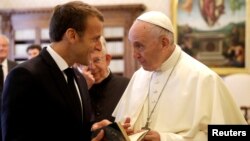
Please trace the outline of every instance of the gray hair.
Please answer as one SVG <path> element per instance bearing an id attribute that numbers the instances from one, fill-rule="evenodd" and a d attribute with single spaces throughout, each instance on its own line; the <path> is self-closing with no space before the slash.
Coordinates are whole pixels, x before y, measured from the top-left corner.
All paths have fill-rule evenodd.
<path id="1" fill-rule="evenodd" d="M 159 34 L 159 36 L 166 35 L 168 38 L 170 42 L 170 45 L 173 45 L 174 43 L 174 34 L 170 31 L 166 29 L 156 25 L 152 24 L 150 25 L 152 25 L 152 29 L 154 32 L 158 32 Z"/>
<path id="2" fill-rule="evenodd" d="M 101 35 L 100 40 L 102 48 L 102 52 L 104 55 L 107 54 L 106 41 L 103 35 L 102 37 Z"/>
<path id="3" fill-rule="evenodd" d="M 6 40 L 9 45 L 10 40 L 9 42 L 9 39 L 6 35 L 0 34 L 0 38 L 2 38 Z"/>

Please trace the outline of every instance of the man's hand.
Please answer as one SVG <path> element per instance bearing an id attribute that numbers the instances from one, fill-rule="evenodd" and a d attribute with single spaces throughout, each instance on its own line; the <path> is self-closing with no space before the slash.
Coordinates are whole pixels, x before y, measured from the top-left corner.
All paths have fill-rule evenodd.
<path id="1" fill-rule="evenodd" d="M 151 130 L 145 135 L 145 136 L 142 141 L 160 141 L 160 134 L 158 132 Z"/>
<path id="2" fill-rule="evenodd" d="M 89 90 L 95 82 L 95 78 L 94 77 L 91 73 L 88 67 L 88 66 L 83 65 L 76 63 L 75 62 L 75 66 L 78 70 L 84 77 L 87 83 L 88 87 Z"/>
<path id="3" fill-rule="evenodd" d="M 82 69 L 82 73 L 86 80 L 87 81 L 88 89 L 90 89 L 95 82 L 95 78 L 94 77 L 91 73 L 87 66 L 83 66 Z"/>
<path id="4" fill-rule="evenodd" d="M 104 131 L 102 130 L 97 134 L 98 135 L 91 140 L 92 141 L 101 141 L 103 139 L 104 135 Z"/>
<path id="5" fill-rule="evenodd" d="M 92 132 L 96 131 L 96 130 L 108 125 L 112 123 L 113 122 L 111 122 L 108 120 L 103 120 L 99 122 L 93 124 L 91 130 Z M 100 131 L 94 138 L 93 137 L 91 141 L 101 141 L 103 139 L 104 135 L 104 130 L 100 130 Z"/>
<path id="6" fill-rule="evenodd" d="M 94 131 L 98 129 L 108 125 L 112 123 L 113 122 L 111 122 L 108 120 L 105 119 L 99 122 L 94 123 L 91 128 L 91 131 Z"/>
<path id="7" fill-rule="evenodd" d="M 123 128 L 127 131 L 125 132 L 129 135 L 134 134 L 134 130 L 128 127 L 131 127 L 130 120 L 130 119 L 128 116 L 125 120 L 124 124 L 123 122 Z"/>

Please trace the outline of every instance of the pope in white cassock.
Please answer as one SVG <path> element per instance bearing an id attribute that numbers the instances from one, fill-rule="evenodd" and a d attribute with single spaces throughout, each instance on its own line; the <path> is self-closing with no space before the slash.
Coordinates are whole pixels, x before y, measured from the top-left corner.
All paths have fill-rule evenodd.
<path id="1" fill-rule="evenodd" d="M 207 140 L 208 124 L 247 124 L 242 113 L 237 105 L 229 91 L 224 84 L 222 79 L 214 72 L 204 65 L 181 50 L 179 46 L 174 44 L 174 30 L 171 21 L 167 16 L 160 12 L 155 11 L 151 11 L 143 14 L 136 19 L 129 32 L 129 39 L 134 50 L 134 58 L 138 60 L 143 67 L 136 71 L 131 79 L 129 84 L 116 108 L 113 113 L 116 121 L 124 122 L 127 117 L 131 118 L 130 124 L 132 129 L 139 130 L 144 127 L 152 129 L 145 138 L 150 140 L 169 141 L 203 141 Z"/>

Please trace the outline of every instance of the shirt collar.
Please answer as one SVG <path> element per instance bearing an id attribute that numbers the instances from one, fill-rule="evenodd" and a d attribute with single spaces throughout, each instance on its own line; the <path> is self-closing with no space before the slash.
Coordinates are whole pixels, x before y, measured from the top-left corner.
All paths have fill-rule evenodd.
<path id="1" fill-rule="evenodd" d="M 2 66 L 5 67 L 7 67 L 7 59 L 4 59 L 3 63 L 2 61 Z"/>
<path id="2" fill-rule="evenodd" d="M 65 60 L 56 52 L 52 49 L 50 45 L 48 45 L 47 48 L 47 50 L 54 60 L 60 69 L 62 71 L 63 71 L 67 68 L 69 67 Z"/>

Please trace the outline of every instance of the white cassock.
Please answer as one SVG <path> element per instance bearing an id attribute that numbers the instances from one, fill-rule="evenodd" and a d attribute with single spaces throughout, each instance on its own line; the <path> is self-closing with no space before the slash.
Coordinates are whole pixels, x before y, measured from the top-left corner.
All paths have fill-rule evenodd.
<path id="1" fill-rule="evenodd" d="M 231 94 L 224 84 L 223 79 L 204 65 L 188 55 L 178 46 L 168 60 L 164 62 L 160 69 L 158 71 L 152 72 L 146 71 L 142 68 L 136 71 L 131 79 L 129 84 L 113 113 L 116 121 L 124 122 L 126 117 L 130 117 L 133 130 L 138 130 L 145 126 L 147 117 L 156 103 L 155 111 L 151 115 L 149 127 L 153 130 L 159 132 L 162 141 L 207 141 L 207 136 L 208 124 L 247 124 L 242 113 L 236 104 Z M 160 95 L 159 102 L 156 101 Z"/>

